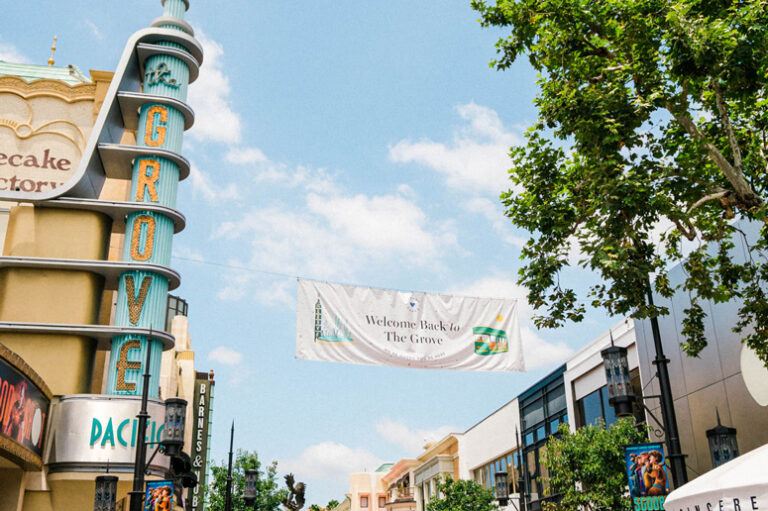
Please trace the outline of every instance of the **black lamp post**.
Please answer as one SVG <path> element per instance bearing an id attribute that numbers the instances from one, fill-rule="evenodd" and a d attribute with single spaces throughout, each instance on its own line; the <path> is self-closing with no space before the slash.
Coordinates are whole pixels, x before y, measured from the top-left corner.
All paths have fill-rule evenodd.
<path id="1" fill-rule="evenodd" d="M 96 479 L 96 485 L 93 511 L 116 511 L 116 501 L 118 477 L 106 475 L 108 476 L 98 476 Z"/>
<path id="2" fill-rule="evenodd" d="M 500 471 L 495 473 L 494 477 L 495 489 L 495 495 L 500 507 L 504 507 L 508 505 L 509 495 L 509 489 L 507 475 L 507 471 Z"/>
<path id="3" fill-rule="evenodd" d="M 245 478 L 244 499 L 246 506 L 252 506 L 256 508 L 257 489 L 258 479 L 258 469 L 247 469 L 245 472 Z"/>
<path id="4" fill-rule="evenodd" d="M 233 480 L 232 476 L 233 464 L 233 450 L 234 428 L 234 422 L 233 420 L 231 428 L 230 447 L 229 452 L 228 473 L 226 482 L 225 505 L 225 511 L 233 511 L 232 490 L 232 484 Z"/>
<path id="5" fill-rule="evenodd" d="M 650 319 L 656 358 L 651 362 L 656 366 L 660 392 L 660 396 L 634 396 L 629 377 L 628 363 L 626 358 L 627 350 L 613 345 L 613 339 L 611 333 L 611 346 L 601 352 L 604 360 L 610 398 L 610 402 L 614 407 L 618 416 L 631 414 L 631 404 L 633 400 L 638 398 L 642 401 L 648 398 L 657 398 L 661 401 L 662 423 L 675 487 L 679 487 L 688 482 L 687 471 L 685 463 L 685 457 L 682 453 L 681 446 L 674 407 L 668 367 L 670 361 L 664 354 L 657 317 L 653 315 Z M 649 280 L 647 287 L 647 299 L 649 306 L 653 306 L 653 295 Z M 646 410 L 655 418 L 648 407 L 643 404 Z"/>
<path id="6" fill-rule="evenodd" d="M 735 428 L 723 426 L 720 419 L 719 411 L 716 411 L 717 419 L 717 426 L 711 429 L 706 431 L 711 457 L 713 469 L 739 456 L 739 452 L 737 440 L 737 431 Z"/>

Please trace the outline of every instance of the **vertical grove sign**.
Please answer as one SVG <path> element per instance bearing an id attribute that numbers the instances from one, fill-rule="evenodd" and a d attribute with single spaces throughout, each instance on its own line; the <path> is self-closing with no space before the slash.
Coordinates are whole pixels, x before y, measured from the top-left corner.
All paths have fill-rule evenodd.
<path id="1" fill-rule="evenodd" d="M 210 415 L 213 396 L 214 380 L 208 373 L 197 373 L 194 387 L 192 441 L 190 450 L 193 470 L 198 480 L 198 485 L 188 490 L 186 502 L 186 511 L 203 511 L 205 507 L 204 495 L 206 486 L 208 443 L 210 432 Z"/>
<path id="2" fill-rule="evenodd" d="M 190 80 L 190 69 L 197 65 L 193 57 L 176 43 L 160 37 L 151 44 L 139 44 L 146 58 L 144 62 L 136 135 L 137 145 L 132 164 L 130 201 L 173 209 L 184 162 L 180 155 L 183 133 L 187 125 L 185 101 Z M 152 329 L 164 328 L 169 286 L 169 278 L 157 272 L 136 269 L 123 272 L 119 281 L 115 325 L 122 327 Z M 113 337 L 107 393 L 119 395 L 141 395 L 143 366 L 148 349 L 150 353 L 150 396 L 157 397 L 162 349 L 162 342 L 146 335 L 121 334 Z M 170 263 L 172 239 L 175 231 L 173 219 L 156 208 L 133 211 L 127 216 L 123 260 L 167 267 Z M 182 20 L 188 4 L 186 0 L 165 0 L 161 27 L 176 31 L 191 32 L 191 27 Z"/>

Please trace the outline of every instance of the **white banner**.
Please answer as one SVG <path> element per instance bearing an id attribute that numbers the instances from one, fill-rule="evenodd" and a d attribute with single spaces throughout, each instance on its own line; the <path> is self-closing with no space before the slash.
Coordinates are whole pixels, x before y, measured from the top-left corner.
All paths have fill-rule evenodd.
<path id="1" fill-rule="evenodd" d="M 518 301 L 487 298 L 475 298 L 359 287 L 300 279 L 298 284 L 296 357 L 303 359 L 347 363 L 477 371 L 525 371 L 518 320 Z"/>

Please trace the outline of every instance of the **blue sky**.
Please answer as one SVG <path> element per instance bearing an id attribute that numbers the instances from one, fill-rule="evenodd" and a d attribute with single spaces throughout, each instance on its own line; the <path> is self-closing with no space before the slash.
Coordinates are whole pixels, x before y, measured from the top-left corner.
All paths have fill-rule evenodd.
<path id="1" fill-rule="evenodd" d="M 426 439 L 469 427 L 510 399 L 618 320 L 592 310 L 584 322 L 558 331 L 532 331 L 528 306 L 523 306 L 523 337 L 529 372 L 506 374 L 469 373 L 313 363 L 294 359 L 296 276 L 392 288 L 523 298 L 525 293 L 515 283 L 521 245 L 527 234 L 513 229 L 504 218 L 497 197 L 506 186 L 507 149 L 534 120 L 535 73 L 525 61 L 500 74 L 488 67 L 499 32 L 480 27 L 466 0 L 434 2 L 319 0 L 313 2 L 244 0 L 193 1 L 188 17 L 207 51 L 201 77 L 191 88 L 189 101 L 197 114 L 196 126 L 185 136 L 185 153 L 193 163 L 192 176 L 180 186 L 178 206 L 188 217 L 188 228 L 174 239 L 174 267 L 182 273 L 183 285 L 177 292 L 189 301 L 191 331 L 198 369 L 214 368 L 217 374 L 213 459 L 225 459 L 230 421 L 236 419 L 236 446 L 254 450 L 307 482 L 309 503 L 343 498 L 349 472 L 416 455 Z M 52 35 L 59 35 L 58 64 L 74 64 L 83 69 L 113 69 L 128 37 L 161 13 L 159 0 L 61 2 L 48 0 L 4 4 L 5 23 L 0 34 L 0 59 L 45 64 Z M 565 276 L 580 289 L 591 278 L 587 272 L 573 269 Z"/>

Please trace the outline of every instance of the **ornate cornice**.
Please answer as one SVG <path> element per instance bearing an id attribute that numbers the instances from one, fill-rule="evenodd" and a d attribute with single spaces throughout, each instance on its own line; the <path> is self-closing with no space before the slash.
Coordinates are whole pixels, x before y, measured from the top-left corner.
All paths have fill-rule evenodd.
<path id="1" fill-rule="evenodd" d="M 6 361 L 20 372 L 33 383 L 36 385 L 49 401 L 52 399 L 53 395 L 50 389 L 39 374 L 33 370 L 20 356 L 1 343 L 0 344 L 0 357 Z"/>
<path id="2" fill-rule="evenodd" d="M 69 103 L 80 101 L 93 101 L 95 98 L 97 85 L 93 83 L 70 85 L 62 81 L 50 79 L 41 79 L 29 82 L 15 76 L 0 76 L 0 92 L 6 92 L 18 95 L 25 99 L 41 96 L 55 97 Z"/>

